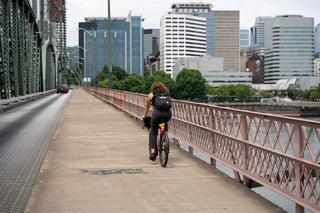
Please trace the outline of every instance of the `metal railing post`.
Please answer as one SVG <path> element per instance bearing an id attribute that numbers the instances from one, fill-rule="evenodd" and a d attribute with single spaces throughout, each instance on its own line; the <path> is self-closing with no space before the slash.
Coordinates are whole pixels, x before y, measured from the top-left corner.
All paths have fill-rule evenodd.
<path id="1" fill-rule="evenodd" d="M 213 111 L 214 110 L 210 109 L 209 116 L 209 120 L 210 128 L 213 129 L 214 129 L 214 118 Z M 215 149 L 214 151 L 215 138 L 213 134 L 212 141 L 210 142 L 211 144 L 212 150 L 212 154 L 214 154 Z M 216 160 L 214 158 L 210 157 L 210 162 L 212 166 L 216 168 Z"/>
<path id="2" fill-rule="evenodd" d="M 243 164 L 245 168 L 246 171 L 248 167 L 248 145 L 244 144 L 241 145 L 242 158 Z M 248 140 L 248 135 L 246 134 L 248 130 L 248 126 L 246 121 L 248 116 L 244 115 L 242 117 L 242 139 L 244 140 Z M 250 179 L 244 175 L 243 176 L 243 183 L 246 187 L 250 187 L 249 186 Z"/>
<path id="3" fill-rule="evenodd" d="M 296 129 L 295 130 L 295 142 L 293 145 L 294 151 L 295 149 L 295 154 L 297 158 L 303 158 L 303 156 L 301 156 L 301 152 L 303 147 L 303 140 L 302 129 L 301 125 L 297 125 Z M 295 183 L 296 187 L 295 188 L 296 192 L 295 196 L 296 195 L 298 199 L 301 195 L 303 197 L 301 190 L 302 188 L 303 177 L 302 173 L 303 173 L 301 166 L 301 164 L 297 162 L 295 165 L 294 172 L 295 170 Z M 304 213 L 304 207 L 296 203 L 296 213 Z"/>

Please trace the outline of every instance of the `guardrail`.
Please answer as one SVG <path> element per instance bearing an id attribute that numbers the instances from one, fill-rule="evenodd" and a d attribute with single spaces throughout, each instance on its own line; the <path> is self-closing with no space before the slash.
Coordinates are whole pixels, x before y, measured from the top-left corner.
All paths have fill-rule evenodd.
<path id="1" fill-rule="evenodd" d="M 43 92 L 36 93 L 24 96 L 17 97 L 8 99 L 1 100 L 0 98 L 0 106 L 3 105 L 8 105 L 8 104 L 21 101 L 32 98 L 39 96 L 45 95 L 46 94 L 50 94 L 56 92 L 55 88 L 54 90 L 51 90 Z"/>
<path id="2" fill-rule="evenodd" d="M 242 175 L 243 183 L 248 187 L 250 183 L 250 179 L 280 194 L 296 203 L 296 212 L 303 212 L 305 207 L 315 212 L 320 212 L 320 122 L 248 111 L 178 100 L 173 100 L 172 117 L 170 123 L 169 134 L 174 138 L 174 142 L 181 141 L 189 145 L 190 152 L 196 149 L 210 156 L 212 165 L 215 166 L 216 159 L 234 170 L 235 178 L 240 181 Z M 103 100 L 128 113 L 133 117 L 141 120 L 144 112 L 147 95 L 100 88 L 84 88 L 90 93 Z"/>

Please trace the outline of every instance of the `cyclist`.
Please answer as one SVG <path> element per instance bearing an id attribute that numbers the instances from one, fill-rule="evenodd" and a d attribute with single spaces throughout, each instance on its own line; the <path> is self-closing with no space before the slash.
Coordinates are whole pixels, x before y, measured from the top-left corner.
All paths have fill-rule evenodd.
<path id="1" fill-rule="evenodd" d="M 151 129 L 149 135 L 149 143 L 150 155 L 149 159 L 153 161 L 155 161 L 157 155 L 156 150 L 156 143 L 158 131 L 158 125 L 163 122 L 165 122 L 166 123 L 165 128 L 166 131 L 168 129 L 167 124 L 167 122 L 171 119 L 172 115 L 172 114 L 171 110 L 160 111 L 153 107 L 153 110 L 151 120 Z M 169 90 L 165 85 L 158 81 L 157 81 L 152 84 L 151 89 L 151 93 L 149 93 L 147 100 L 143 117 L 144 119 L 147 115 L 148 111 L 150 107 L 150 105 L 154 105 L 154 94 L 152 93 L 169 93 Z"/>

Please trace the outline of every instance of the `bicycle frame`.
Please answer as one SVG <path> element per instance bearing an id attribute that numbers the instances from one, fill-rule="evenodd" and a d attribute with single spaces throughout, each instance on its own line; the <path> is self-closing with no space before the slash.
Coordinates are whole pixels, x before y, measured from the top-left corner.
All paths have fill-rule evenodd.
<path id="1" fill-rule="evenodd" d="M 163 130 L 164 132 L 165 127 L 165 123 L 160 123 L 159 126 L 159 132 L 157 136 L 157 149 L 159 152 L 161 148 L 160 145 L 160 136 L 162 132 Z"/>

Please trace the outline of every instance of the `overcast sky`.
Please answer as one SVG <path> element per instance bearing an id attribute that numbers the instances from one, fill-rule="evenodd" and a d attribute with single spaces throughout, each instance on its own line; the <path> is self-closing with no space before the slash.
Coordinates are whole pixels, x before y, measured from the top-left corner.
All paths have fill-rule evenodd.
<path id="1" fill-rule="evenodd" d="M 293 14 L 302 15 L 306 17 L 314 17 L 316 26 L 320 21 L 320 0 L 263 0 L 259 1 L 255 0 L 210 0 L 208 1 L 202 0 L 202 2 L 212 4 L 214 10 L 236 10 L 240 11 L 240 27 L 248 29 L 254 25 L 256 16 L 272 16 Z M 171 10 L 171 5 L 174 3 L 180 3 L 201 2 L 194 0 L 110 0 L 111 8 L 111 17 L 127 17 L 130 10 L 133 15 L 141 15 L 145 20 L 142 24 L 145 29 L 150 28 L 160 28 L 160 18 Z M 79 22 L 83 22 L 85 17 L 108 17 L 108 0 L 66 0 L 67 18 L 67 46 L 73 46 L 78 45 L 78 39 L 77 28 Z"/>

